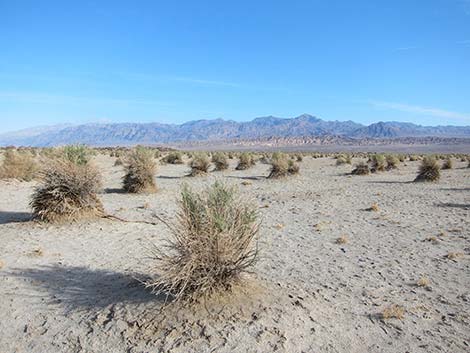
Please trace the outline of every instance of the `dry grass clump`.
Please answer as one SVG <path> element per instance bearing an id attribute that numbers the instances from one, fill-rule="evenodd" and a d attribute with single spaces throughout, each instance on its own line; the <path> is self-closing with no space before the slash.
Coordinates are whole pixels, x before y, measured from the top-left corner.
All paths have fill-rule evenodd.
<path id="1" fill-rule="evenodd" d="M 217 152 L 212 155 L 212 162 L 214 163 L 216 172 L 217 171 L 220 171 L 228 169 L 229 165 L 225 154 L 221 152 Z"/>
<path id="2" fill-rule="evenodd" d="M 137 147 L 132 150 L 126 159 L 124 167 L 126 172 L 123 181 L 123 188 L 126 192 L 133 193 L 148 193 L 155 192 L 157 189 L 155 181 L 156 167 L 156 163 L 153 157 L 152 151 L 143 147 Z"/>
<path id="3" fill-rule="evenodd" d="M 288 174 L 290 175 L 294 175 L 299 173 L 300 169 L 299 165 L 292 160 L 289 160 L 288 163 Z"/>
<path id="4" fill-rule="evenodd" d="M 352 159 L 350 155 L 339 155 L 336 160 L 336 165 L 350 164 L 352 163 Z"/>
<path id="5" fill-rule="evenodd" d="M 183 164 L 183 161 L 181 152 L 177 151 L 173 152 L 171 152 L 166 156 L 161 159 L 161 160 L 163 163 L 174 164 Z"/>
<path id="6" fill-rule="evenodd" d="M 114 166 L 118 166 L 123 165 L 123 162 L 121 158 L 120 157 L 116 158 L 116 159 L 114 163 Z"/>
<path id="7" fill-rule="evenodd" d="M 38 168 L 36 163 L 32 155 L 28 152 L 19 152 L 15 150 L 9 149 L 5 152 L 2 165 L 0 167 L 0 179 L 16 179 L 24 181 L 31 181 L 35 177 Z"/>
<path id="8" fill-rule="evenodd" d="M 405 310 L 404 308 L 395 304 L 394 304 L 385 308 L 382 313 L 382 318 L 385 319 L 392 319 L 390 318 L 402 319 L 404 318 Z"/>
<path id="9" fill-rule="evenodd" d="M 292 159 L 288 159 L 286 155 L 278 152 L 277 152 L 272 155 L 271 162 L 271 170 L 268 178 L 279 178 L 299 173 L 299 166 Z"/>
<path id="10" fill-rule="evenodd" d="M 393 155 L 388 155 L 385 157 L 386 161 L 386 169 L 388 170 L 397 169 L 399 164 L 400 160 L 399 158 Z"/>
<path id="11" fill-rule="evenodd" d="M 464 254 L 460 252 L 450 252 L 445 256 L 449 259 L 450 259 L 454 260 L 464 256 Z"/>
<path id="12" fill-rule="evenodd" d="M 421 276 L 417 282 L 417 286 L 422 287 L 428 287 L 430 285 L 430 281 L 427 277 Z"/>
<path id="13" fill-rule="evenodd" d="M 188 175 L 193 176 L 204 175 L 208 173 L 210 166 L 210 161 L 207 155 L 203 153 L 197 153 L 190 162 L 189 165 L 191 168 L 191 173 Z"/>
<path id="14" fill-rule="evenodd" d="M 370 169 L 367 163 L 361 162 L 359 162 L 359 163 L 355 165 L 355 169 L 352 170 L 351 174 L 356 175 L 366 175 L 370 174 Z"/>
<path id="15" fill-rule="evenodd" d="M 80 165 L 64 159 L 49 160 L 45 168 L 39 173 L 40 183 L 34 191 L 30 205 L 33 210 L 33 217 L 43 221 L 52 222 L 75 221 L 81 218 L 96 217 L 103 215 L 103 207 L 101 202 L 96 195 L 101 185 L 101 180 L 100 175 L 96 169 L 88 163 Z"/>
<path id="16" fill-rule="evenodd" d="M 68 145 L 63 147 L 58 151 L 60 156 L 73 163 L 77 165 L 84 165 L 89 162 L 91 157 L 94 153 L 91 149 L 84 145 Z"/>
<path id="17" fill-rule="evenodd" d="M 451 158 L 446 158 L 444 162 L 441 169 L 445 170 L 448 169 L 452 169 L 453 167 L 453 163 Z"/>
<path id="18" fill-rule="evenodd" d="M 380 209 L 377 203 L 373 203 L 370 208 L 366 209 L 370 211 L 378 212 Z"/>
<path id="19" fill-rule="evenodd" d="M 245 170 L 255 165 L 255 161 L 253 157 L 250 153 L 244 152 L 239 156 L 239 160 L 236 170 Z"/>
<path id="20" fill-rule="evenodd" d="M 417 177 L 415 179 L 416 183 L 418 181 L 436 181 L 440 179 L 440 168 L 438 163 L 435 158 L 429 157 L 425 157 L 422 161 L 420 166 L 419 169 Z"/>
<path id="21" fill-rule="evenodd" d="M 209 297 L 217 293 L 228 291 L 241 280 L 241 274 L 247 271 L 256 261 L 258 252 L 255 244 L 258 231 L 257 215 L 256 208 L 240 200 L 235 189 L 219 182 L 217 182 L 202 192 L 195 192 L 186 186 L 182 188 L 179 212 L 176 225 L 171 225 L 172 236 L 164 248 L 156 248 L 153 255 L 157 263 L 158 277 L 146 284 L 157 294 L 163 293 L 174 296 L 175 301 L 182 300 L 192 302 Z"/>
<path id="22" fill-rule="evenodd" d="M 371 157 L 371 172 L 373 173 L 381 171 L 385 171 L 386 166 L 385 164 L 386 160 L 384 155 L 378 154 L 376 154 Z"/>
<path id="23" fill-rule="evenodd" d="M 347 236 L 344 235 L 336 239 L 336 243 L 339 244 L 345 244 L 349 241 L 348 240 Z"/>

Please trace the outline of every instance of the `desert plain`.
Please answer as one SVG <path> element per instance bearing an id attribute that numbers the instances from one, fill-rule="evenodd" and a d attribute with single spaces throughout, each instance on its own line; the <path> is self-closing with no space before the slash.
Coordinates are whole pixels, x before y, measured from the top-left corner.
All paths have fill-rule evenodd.
<path id="1" fill-rule="evenodd" d="M 349 175 L 352 167 L 347 164 L 336 166 L 335 159 L 304 157 L 298 175 L 276 180 L 267 179 L 269 165 L 259 163 L 247 170 L 235 171 L 236 160 L 230 160 L 229 170 L 188 178 L 188 165 L 159 165 L 156 178 L 158 193 L 133 195 L 121 191 L 123 167 L 114 165 L 115 158 L 98 154 L 93 161 L 103 175 L 104 188 L 99 196 L 107 213 L 127 221 L 105 218 L 58 225 L 32 221 L 29 200 L 36 182 L 0 180 L 0 352 L 359 352 L 470 352 L 470 170 L 465 162 L 455 160 L 453 169 L 442 170 L 441 181 L 434 183 L 413 183 L 420 161 L 405 161 L 395 170 L 362 176 Z M 238 188 L 243 197 L 258 207 L 261 223 L 258 242 L 259 260 L 240 288 L 228 295 L 197 306 L 180 306 L 152 293 L 140 283 L 158 270 L 148 255 L 151 246 L 162 246 L 170 231 L 162 221 L 174 223 L 181 184 L 186 183 L 197 190 L 216 181 L 221 180 Z M 389 310 L 399 310 L 398 316 L 387 317 Z"/>

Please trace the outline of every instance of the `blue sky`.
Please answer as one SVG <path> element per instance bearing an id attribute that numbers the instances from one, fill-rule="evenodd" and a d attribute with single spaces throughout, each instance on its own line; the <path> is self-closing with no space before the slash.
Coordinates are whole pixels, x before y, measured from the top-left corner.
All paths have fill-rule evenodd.
<path id="1" fill-rule="evenodd" d="M 48 1 L 0 0 L 0 132 L 40 125 L 95 122 L 184 122 L 188 120 L 222 118 L 242 121 L 268 115 L 292 117 L 306 112 L 327 120 L 352 120 L 367 124 L 382 120 L 410 121 L 420 124 L 441 124 L 470 125 L 470 0 L 386 0 L 234 1 L 116 1 Z"/>

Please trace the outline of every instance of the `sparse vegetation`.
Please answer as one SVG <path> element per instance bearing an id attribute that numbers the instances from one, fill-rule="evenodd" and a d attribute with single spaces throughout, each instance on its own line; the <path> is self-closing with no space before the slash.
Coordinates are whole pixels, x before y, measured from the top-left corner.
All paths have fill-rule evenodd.
<path id="1" fill-rule="evenodd" d="M 371 172 L 373 173 L 381 171 L 385 171 L 385 166 L 386 168 L 385 161 L 386 161 L 384 155 L 378 154 L 374 154 L 376 155 L 372 155 L 371 160 Z"/>
<path id="2" fill-rule="evenodd" d="M 244 170 L 248 169 L 254 165 L 255 165 L 255 162 L 253 156 L 249 153 L 247 152 L 243 152 L 239 157 L 239 161 L 237 166 L 236 169 L 239 170 Z"/>
<path id="3" fill-rule="evenodd" d="M 59 152 L 62 157 L 77 165 L 83 165 L 88 163 L 90 159 L 94 152 L 85 145 L 68 145 L 63 147 L 61 151 Z"/>
<path id="4" fill-rule="evenodd" d="M 197 153 L 190 162 L 189 165 L 191 167 L 191 171 L 190 176 L 206 175 L 210 167 L 210 163 L 209 159 L 207 155 L 203 153 Z"/>
<path id="5" fill-rule="evenodd" d="M 216 172 L 217 171 L 227 170 L 229 165 L 225 154 L 221 152 L 217 152 L 212 155 L 212 162 L 214 163 Z"/>
<path id="6" fill-rule="evenodd" d="M 47 166 L 39 173 L 40 183 L 36 188 L 32 196 L 31 204 L 34 218 L 44 221 L 51 222 L 76 221 L 81 218 L 101 216 L 103 213 L 103 208 L 101 203 L 96 194 L 101 185 L 101 181 L 100 176 L 96 169 L 89 163 L 80 165 L 64 159 L 49 160 Z"/>
<path id="7" fill-rule="evenodd" d="M 183 164 L 183 161 L 181 152 L 177 151 L 173 152 L 171 152 L 160 160 L 164 163 L 173 164 Z"/>
<path id="8" fill-rule="evenodd" d="M 430 282 L 428 278 L 423 276 L 421 276 L 417 282 L 417 286 L 422 287 L 428 287 L 430 284 Z"/>
<path id="9" fill-rule="evenodd" d="M 386 169 L 388 170 L 397 169 L 400 161 L 396 156 L 392 155 L 388 155 L 385 157 L 386 161 Z"/>
<path id="10" fill-rule="evenodd" d="M 452 169 L 453 167 L 453 163 L 451 158 L 450 157 L 446 159 L 445 160 L 443 164 L 441 169 L 445 170 L 448 169 Z"/>
<path id="11" fill-rule="evenodd" d="M 13 149 L 9 149 L 5 152 L 2 164 L 0 167 L 0 179 L 15 179 L 23 181 L 31 181 L 35 176 L 37 172 L 38 168 L 36 163 L 32 155 L 28 152 L 19 152 Z"/>
<path id="12" fill-rule="evenodd" d="M 435 158 L 429 157 L 425 157 L 422 161 L 420 166 L 419 169 L 417 177 L 416 176 L 415 181 L 438 181 L 440 178 L 440 168 L 438 163 Z"/>
<path id="13" fill-rule="evenodd" d="M 339 244 L 345 244 L 349 241 L 348 240 L 347 236 L 344 235 L 336 239 L 336 243 Z"/>
<path id="14" fill-rule="evenodd" d="M 182 300 L 192 302 L 219 292 L 230 291 L 234 284 L 240 281 L 242 273 L 248 270 L 255 262 L 257 258 L 256 236 L 258 232 L 257 215 L 256 208 L 239 199 L 235 189 L 217 181 L 205 190 L 198 193 L 185 186 L 181 192 L 180 209 L 177 220 L 177 224 L 171 226 L 172 235 L 165 248 L 156 248 L 153 254 L 156 261 L 156 266 L 159 270 L 158 277 L 146 284 L 155 292 L 172 295 L 176 301 Z"/>
<path id="15" fill-rule="evenodd" d="M 382 318 L 385 319 L 390 319 L 394 318 L 398 319 L 402 319 L 404 318 L 405 310 L 404 308 L 395 304 L 394 304 L 385 308 L 382 313 Z"/>
<path id="16" fill-rule="evenodd" d="M 370 174 L 370 169 L 367 163 L 361 162 L 359 162 L 359 163 L 355 165 L 355 169 L 351 172 L 351 174 L 356 175 L 366 175 Z"/>
<path id="17" fill-rule="evenodd" d="M 153 157 L 152 151 L 143 147 L 135 147 L 128 156 L 125 162 L 125 175 L 123 179 L 123 188 L 126 192 L 133 193 L 148 193 L 155 192 L 157 189 L 155 181 L 156 167 L 156 163 Z"/>

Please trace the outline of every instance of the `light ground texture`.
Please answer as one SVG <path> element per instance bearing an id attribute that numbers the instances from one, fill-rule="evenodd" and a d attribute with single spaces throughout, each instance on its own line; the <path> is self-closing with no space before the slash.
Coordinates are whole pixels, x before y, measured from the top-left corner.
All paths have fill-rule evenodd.
<path id="1" fill-rule="evenodd" d="M 51 225 L 31 222 L 28 202 L 35 182 L 0 181 L 0 352 L 359 352 L 470 352 L 470 171 L 466 163 L 455 160 L 454 169 L 444 170 L 439 183 L 413 183 L 419 162 L 400 163 L 398 170 L 363 176 L 350 176 L 351 165 L 335 166 L 335 159 L 304 157 L 299 176 L 278 180 L 268 180 L 269 166 L 261 163 L 246 171 L 235 171 L 233 159 L 229 170 L 195 178 L 184 177 L 189 171 L 186 165 L 160 165 L 157 175 L 158 193 L 150 195 L 131 195 L 120 192 L 123 167 L 114 165 L 114 158 L 97 156 L 94 161 L 103 173 L 105 191 L 100 196 L 107 212 L 125 219 L 158 222 L 154 214 L 170 222 L 174 220 L 180 186 L 185 182 L 198 189 L 218 178 L 239 186 L 242 195 L 258 205 L 262 222 L 259 244 L 261 257 L 247 283 L 229 298 L 194 309 L 168 305 L 141 286 L 138 281 L 159 271 L 147 256 L 150 244 L 161 244 L 170 233 L 163 224 L 126 223 L 105 219 L 67 225 Z M 380 314 L 393 303 L 405 309 L 403 319 L 383 319 Z M 421 276 L 429 280 L 429 286 L 416 285 Z M 341 244 L 335 242 L 344 235 L 348 242 Z M 366 210 L 375 202 L 379 211 Z M 450 252 L 458 255 L 452 259 L 446 257 Z"/>

